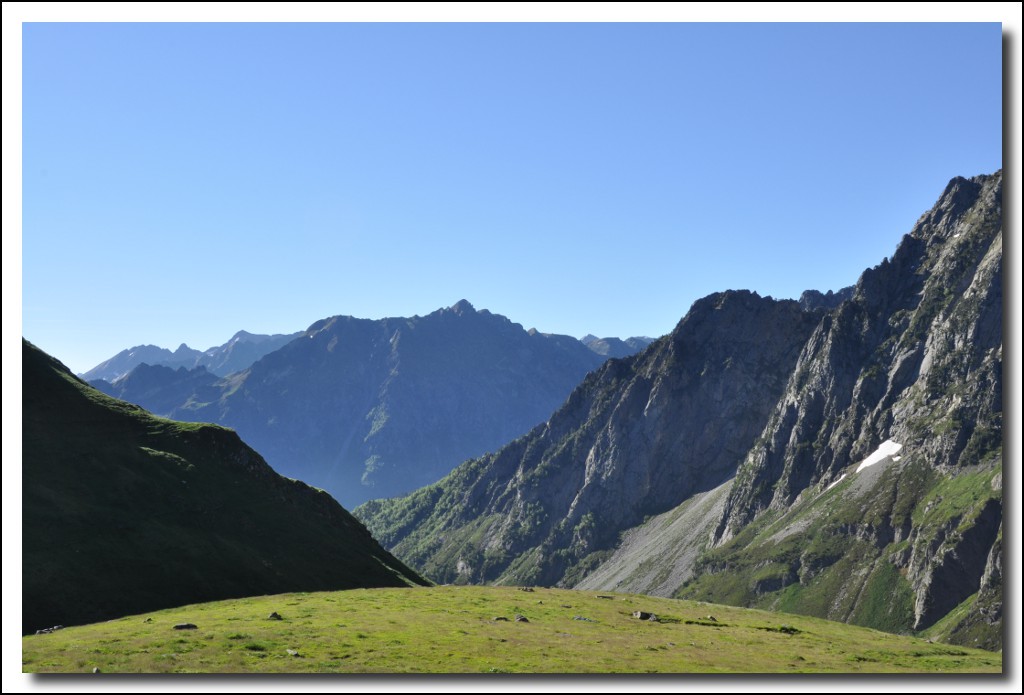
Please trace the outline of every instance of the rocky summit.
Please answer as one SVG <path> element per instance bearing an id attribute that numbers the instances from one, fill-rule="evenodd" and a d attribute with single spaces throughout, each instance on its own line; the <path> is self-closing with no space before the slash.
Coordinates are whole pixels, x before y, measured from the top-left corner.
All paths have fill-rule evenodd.
<path id="1" fill-rule="evenodd" d="M 1002 172 L 988 176 L 953 179 L 936 203 L 903 239 L 892 257 L 864 272 L 854 287 L 825 294 L 809 291 L 798 301 L 778 301 L 749 292 L 722 292 L 697 301 L 673 332 L 630 358 L 610 361 L 583 381 L 545 423 L 493 453 L 465 463 L 441 481 L 403 498 L 369 502 L 355 511 L 385 545 L 438 582 L 539 584 L 649 593 L 792 611 L 898 632 L 912 631 L 957 643 L 1000 649 L 1002 641 Z"/>

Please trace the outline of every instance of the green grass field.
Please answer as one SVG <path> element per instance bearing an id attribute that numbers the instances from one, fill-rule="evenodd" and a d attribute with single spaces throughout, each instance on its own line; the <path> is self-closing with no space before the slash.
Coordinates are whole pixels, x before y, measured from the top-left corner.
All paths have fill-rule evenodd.
<path id="1" fill-rule="evenodd" d="M 679 600 L 632 595 L 537 588 L 530 592 L 508 587 L 446 587 L 374 589 L 276 595 L 214 602 L 160 611 L 23 638 L 23 671 L 32 672 L 164 673 L 587 673 L 591 672 L 860 673 L 1000 673 L 1002 654 L 929 642 L 815 618 Z M 638 610 L 656 613 L 660 622 L 640 621 L 631 615 Z M 194 623 L 197 630 L 174 630 L 178 623 Z M 267 619 L 276 610 L 283 620 Z M 530 622 L 515 622 L 516 613 Z"/>

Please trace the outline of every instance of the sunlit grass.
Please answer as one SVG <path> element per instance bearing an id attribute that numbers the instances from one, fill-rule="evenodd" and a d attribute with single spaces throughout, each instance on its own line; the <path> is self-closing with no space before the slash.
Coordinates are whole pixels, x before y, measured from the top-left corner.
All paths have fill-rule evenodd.
<path id="1" fill-rule="evenodd" d="M 734 673 L 791 672 L 981 672 L 998 673 L 1002 667 L 1001 654 L 944 645 L 813 618 L 670 599 L 538 588 L 531 592 L 505 587 L 437 587 L 410 589 L 379 589 L 280 595 L 214 602 L 156 612 L 23 638 L 23 669 L 27 672 L 185 672 L 532 673 L 637 672 L 729 672 Z M 641 621 L 631 616 L 636 609 L 656 613 L 661 622 Z M 174 630 L 174 624 L 195 622 L 197 630 Z M 524 615 L 530 622 L 515 622 L 515 614 Z M 276 610 L 283 620 L 267 619 Z"/>

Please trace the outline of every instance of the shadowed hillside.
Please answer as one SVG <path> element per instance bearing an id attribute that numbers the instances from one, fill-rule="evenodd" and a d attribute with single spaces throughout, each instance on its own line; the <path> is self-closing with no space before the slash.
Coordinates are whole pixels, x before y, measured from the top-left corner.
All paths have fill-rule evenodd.
<path id="1" fill-rule="evenodd" d="M 103 395 L 76 378 L 61 363 L 23 341 L 23 630 L 29 632 L 59 624 L 78 624 L 194 602 L 288 591 L 407 585 L 423 581 L 374 541 L 365 528 L 326 493 L 278 475 L 231 431 L 217 426 L 179 423 L 155 417 L 140 408 Z"/>

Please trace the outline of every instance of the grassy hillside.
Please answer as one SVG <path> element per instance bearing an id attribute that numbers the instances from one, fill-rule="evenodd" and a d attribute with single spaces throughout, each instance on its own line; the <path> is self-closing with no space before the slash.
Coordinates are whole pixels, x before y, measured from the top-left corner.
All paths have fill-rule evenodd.
<path id="1" fill-rule="evenodd" d="M 998 673 L 1002 666 L 1001 654 L 944 645 L 813 618 L 646 596 L 536 588 L 532 593 L 509 587 L 437 587 L 408 590 L 380 589 L 268 596 L 194 605 L 23 638 L 23 669 L 27 672 L 157 672 L 540 673 L 631 672 L 832 673 L 926 673 L 953 672 Z M 660 621 L 639 620 L 631 615 L 638 610 L 656 613 Z M 196 624 L 196 630 L 174 630 L 174 624 Z M 515 622 L 516 613 L 530 622 Z M 267 619 L 275 611 L 282 620 Z"/>
<path id="2" fill-rule="evenodd" d="M 820 488 L 782 514 L 765 514 L 728 542 L 705 553 L 695 566 L 695 576 L 677 591 L 680 597 L 803 613 L 897 632 L 930 629 L 936 621 L 915 621 L 915 615 L 932 613 L 943 621 L 925 634 L 974 647 L 999 650 L 1003 641 L 999 581 L 984 576 L 994 538 L 998 539 L 1001 510 L 1001 450 L 980 465 L 944 473 L 935 471 L 913 451 L 897 463 L 889 460 L 848 476 L 830 489 Z M 931 605 L 917 601 L 913 588 L 921 565 L 927 566 L 936 596 Z M 961 606 L 937 603 L 958 596 L 968 597 Z M 916 561 L 914 545 L 929 549 L 929 555 Z"/>
<path id="3" fill-rule="evenodd" d="M 23 351 L 23 632 L 59 625 L 79 624 L 187 603 L 284 591 L 341 589 L 368 586 L 404 586 L 422 580 L 373 541 L 366 528 L 325 493 L 278 475 L 231 430 L 209 425 L 181 423 L 154 417 L 140 408 L 103 395 L 72 375 L 62 364 L 25 341 Z"/>

